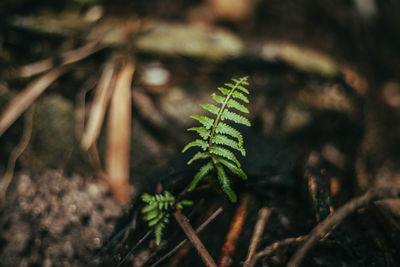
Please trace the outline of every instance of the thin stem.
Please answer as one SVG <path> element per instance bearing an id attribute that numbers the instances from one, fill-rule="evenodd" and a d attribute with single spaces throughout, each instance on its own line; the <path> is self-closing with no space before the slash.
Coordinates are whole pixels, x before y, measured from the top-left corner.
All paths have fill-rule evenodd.
<path id="1" fill-rule="evenodd" d="M 226 97 L 218 113 L 213 125 L 211 133 L 209 139 L 208 151 L 210 152 L 212 147 L 212 142 L 215 132 L 217 125 L 218 125 L 223 112 L 224 111 L 228 101 L 233 93 L 242 82 L 244 79 L 245 78 L 241 78 L 234 86 Z M 214 157 L 215 156 L 211 153 L 210 153 L 212 160 L 214 164 L 216 163 Z"/>

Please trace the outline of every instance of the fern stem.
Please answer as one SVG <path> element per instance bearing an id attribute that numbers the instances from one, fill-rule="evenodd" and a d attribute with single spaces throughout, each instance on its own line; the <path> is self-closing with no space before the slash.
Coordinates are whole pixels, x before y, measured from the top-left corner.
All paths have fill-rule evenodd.
<path id="1" fill-rule="evenodd" d="M 242 82 L 242 81 L 246 79 L 246 77 L 242 77 L 239 81 L 235 83 L 234 87 L 231 89 L 229 93 L 226 97 L 219 111 L 212 127 L 212 130 L 209 139 L 208 151 L 210 152 L 212 147 L 212 142 L 217 126 L 219 123 L 221 117 L 230 98 L 233 93 Z M 218 162 L 216 162 L 213 154 L 211 153 L 210 153 L 213 163 L 215 164 Z"/>

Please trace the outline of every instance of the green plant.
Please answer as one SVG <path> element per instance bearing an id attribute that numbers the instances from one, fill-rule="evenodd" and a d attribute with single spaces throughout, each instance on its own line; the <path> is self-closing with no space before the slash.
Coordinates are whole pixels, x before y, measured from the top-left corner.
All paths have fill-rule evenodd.
<path id="1" fill-rule="evenodd" d="M 203 165 L 195 175 L 187 191 L 193 191 L 201 179 L 215 169 L 222 189 L 227 195 L 232 202 L 236 202 L 237 198 L 235 193 L 230 186 L 230 181 L 226 173 L 225 168 L 242 178 L 247 180 L 247 177 L 234 153 L 230 149 L 237 150 L 245 157 L 246 152 L 243 146 L 243 138 L 240 132 L 224 121 L 228 120 L 251 127 L 249 120 L 233 111 L 232 110 L 249 113 L 248 109 L 238 101 L 249 103 L 247 96 L 250 92 L 244 87 L 248 85 L 247 77 L 243 77 L 239 79 L 233 79 L 233 83 L 225 83 L 225 87 L 216 88 L 221 92 L 222 96 L 214 93 L 211 96 L 219 106 L 212 104 L 202 104 L 201 106 L 206 110 L 215 115 L 215 119 L 205 116 L 194 115 L 190 116 L 202 124 L 202 126 L 190 128 L 188 130 L 197 132 L 201 138 L 191 142 L 183 148 L 182 153 L 192 147 L 199 147 L 203 150 L 196 153 L 188 162 L 188 164 L 201 159 L 210 159 L 207 163 Z M 181 209 L 185 206 L 193 205 L 192 201 L 184 200 L 177 202 L 174 196 L 166 190 L 163 194 L 157 194 L 153 196 L 144 193 L 141 198 L 147 204 L 142 210 L 150 227 L 154 227 L 154 231 L 157 245 L 160 243 L 163 231 L 166 226 L 169 222 L 170 212 L 175 206 Z"/>
<path id="2" fill-rule="evenodd" d="M 188 200 L 184 200 L 177 202 L 174 196 L 168 191 L 164 191 L 164 195 L 162 194 L 157 194 L 153 196 L 146 193 L 142 194 L 141 199 L 148 204 L 140 212 L 144 213 L 149 227 L 154 227 L 155 238 L 156 240 L 156 244 L 159 245 L 162 237 L 163 230 L 169 222 L 170 215 L 169 210 L 175 206 L 181 209 L 185 206 L 193 205 L 193 202 Z"/>
<path id="3" fill-rule="evenodd" d="M 201 138 L 191 142 L 183 148 L 182 153 L 192 147 L 199 147 L 203 150 L 194 155 L 188 162 L 188 165 L 197 160 L 210 158 L 210 161 L 201 167 L 194 177 L 189 187 L 188 191 L 192 191 L 203 177 L 205 177 L 211 170 L 216 169 L 218 179 L 222 189 L 228 196 L 232 202 L 236 202 L 237 198 L 235 193 L 231 188 L 229 179 L 224 168 L 228 169 L 233 173 L 246 180 L 247 176 L 241 168 L 240 163 L 234 154 L 230 149 L 237 150 L 244 156 L 247 154 L 243 146 L 243 138 L 240 132 L 223 121 L 229 120 L 239 124 L 251 126 L 248 119 L 236 113 L 232 110 L 249 113 L 248 109 L 237 100 L 247 103 L 250 103 L 246 95 L 250 93 L 244 86 L 248 86 L 247 77 L 238 79 L 233 79 L 233 83 L 225 83 L 225 87 L 216 88 L 221 92 L 222 96 L 215 93 L 211 95 L 213 99 L 219 106 L 212 104 L 201 104 L 203 108 L 215 116 L 215 119 L 205 116 L 193 115 L 192 118 L 200 122 L 203 126 L 190 128 L 188 130 L 197 132 Z"/>

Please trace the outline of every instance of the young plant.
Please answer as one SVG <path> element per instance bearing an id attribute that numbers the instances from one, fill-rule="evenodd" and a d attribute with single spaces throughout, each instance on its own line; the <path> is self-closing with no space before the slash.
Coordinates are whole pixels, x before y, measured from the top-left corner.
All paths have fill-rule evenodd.
<path id="1" fill-rule="evenodd" d="M 201 138 L 191 142 L 183 148 L 183 152 L 193 147 L 200 147 L 202 151 L 195 154 L 188 162 L 188 164 L 200 159 L 210 159 L 207 163 L 203 165 L 195 175 L 189 187 L 188 191 L 193 191 L 200 180 L 214 169 L 217 171 L 217 176 L 222 189 L 227 195 L 232 202 L 236 202 L 237 198 L 235 193 L 230 186 L 230 181 L 226 173 L 225 168 L 242 178 L 247 180 L 247 176 L 242 169 L 239 161 L 231 150 L 238 150 L 244 157 L 247 153 L 243 147 L 243 138 L 241 133 L 237 130 L 229 125 L 226 121 L 231 121 L 235 123 L 251 126 L 248 119 L 236 113 L 237 111 L 249 114 L 249 110 L 240 102 L 250 103 L 246 95 L 250 92 L 244 87 L 248 85 L 247 76 L 239 79 L 233 79 L 233 83 L 225 83 L 225 87 L 217 87 L 222 95 L 214 93 L 211 96 L 218 105 L 210 104 L 201 104 L 202 108 L 214 115 L 214 119 L 207 116 L 192 115 L 192 118 L 200 122 L 203 126 L 190 128 L 188 130 L 197 132 Z"/>
<path id="2" fill-rule="evenodd" d="M 157 194 L 153 196 L 146 193 L 142 194 L 141 199 L 148 204 L 140 212 L 144 213 L 149 227 L 154 227 L 154 229 L 156 244 L 159 245 L 161 240 L 162 234 L 164 229 L 169 222 L 170 213 L 169 211 L 175 206 L 181 209 L 185 206 L 189 206 L 193 205 L 193 202 L 188 200 L 183 200 L 177 203 L 175 198 L 169 191 L 164 191 L 164 195 L 162 194 Z"/>
<path id="3" fill-rule="evenodd" d="M 199 147 L 203 150 L 194 155 L 188 162 L 188 164 L 201 159 L 210 159 L 207 163 L 203 165 L 195 175 L 189 187 L 188 191 L 193 191 L 201 179 L 215 169 L 222 189 L 227 195 L 232 202 L 236 202 L 237 198 L 235 193 L 231 188 L 229 179 L 224 168 L 244 179 L 248 178 L 242 169 L 239 161 L 231 150 L 238 150 L 244 157 L 247 153 L 243 147 L 243 138 L 241 133 L 237 130 L 229 125 L 226 121 L 232 121 L 235 123 L 251 126 L 248 119 L 236 113 L 238 111 L 245 113 L 249 113 L 248 109 L 240 102 L 250 103 L 246 95 L 250 92 L 244 87 L 248 85 L 247 76 L 239 79 L 233 79 L 233 83 L 226 83 L 224 87 L 216 88 L 221 92 L 222 96 L 214 93 L 211 96 L 218 105 L 210 104 L 202 104 L 201 106 L 206 110 L 215 115 L 215 119 L 205 116 L 195 115 L 191 116 L 203 125 L 199 127 L 188 128 L 189 131 L 195 131 L 200 135 L 201 139 L 197 139 L 186 145 L 182 152 L 184 152 L 192 147 Z M 187 200 L 183 200 L 177 203 L 175 197 L 166 190 L 163 194 L 157 194 L 153 196 L 145 193 L 141 196 L 142 200 L 148 204 L 141 211 L 145 216 L 148 223 L 149 227 L 154 227 L 154 231 L 157 245 L 160 243 L 163 231 L 166 226 L 169 222 L 170 212 L 175 206 L 181 209 L 185 206 L 190 206 L 194 202 Z"/>

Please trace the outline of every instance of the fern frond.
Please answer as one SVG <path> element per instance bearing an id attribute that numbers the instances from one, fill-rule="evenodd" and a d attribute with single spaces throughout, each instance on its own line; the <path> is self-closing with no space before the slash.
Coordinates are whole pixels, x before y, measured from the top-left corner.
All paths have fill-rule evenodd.
<path id="1" fill-rule="evenodd" d="M 240 166 L 240 164 L 236 157 L 232 152 L 225 148 L 220 146 L 216 146 L 216 145 L 211 147 L 210 152 L 212 154 L 223 157 L 234 162 L 239 168 Z"/>
<path id="2" fill-rule="evenodd" d="M 236 86 L 231 83 L 225 83 L 224 85 L 231 88 L 232 89 L 236 88 L 234 87 Z"/>
<path id="3" fill-rule="evenodd" d="M 209 129 L 213 126 L 214 120 L 205 116 L 193 115 L 190 117 L 197 120 L 207 129 Z"/>
<path id="4" fill-rule="evenodd" d="M 220 122 L 217 126 L 215 132 L 219 134 L 226 134 L 231 136 L 237 139 L 240 147 L 243 143 L 243 138 L 240 132 L 235 129 L 227 124 L 222 122 Z"/>
<path id="5" fill-rule="evenodd" d="M 239 124 L 242 124 L 250 127 L 251 125 L 250 121 L 246 118 L 233 112 L 231 112 L 228 110 L 224 110 L 223 114 L 222 112 L 221 120 L 225 120 L 226 119 L 231 120 Z"/>
<path id="6" fill-rule="evenodd" d="M 245 103 L 250 103 L 246 95 L 250 92 L 243 86 L 248 85 L 247 76 L 239 79 L 233 79 L 233 83 L 225 83 L 223 87 L 217 87 L 218 91 L 222 94 L 222 96 L 215 93 L 211 94 L 212 99 L 219 105 L 209 104 L 202 104 L 201 107 L 216 116 L 215 120 L 205 116 L 199 116 L 195 115 L 191 117 L 200 122 L 204 127 L 195 127 L 188 129 L 197 132 L 204 140 L 196 140 L 188 144 L 183 150 L 184 153 L 188 148 L 197 146 L 202 148 L 203 152 L 199 152 L 192 157 L 188 162 L 188 165 L 199 159 L 211 158 L 211 160 L 196 173 L 189 187 L 189 191 L 192 191 L 203 177 L 209 173 L 213 168 L 217 169 L 218 178 L 220 182 L 222 190 L 227 194 L 231 201 L 236 201 L 236 196 L 232 189 L 228 178 L 225 172 L 224 167 L 228 168 L 231 172 L 239 176 L 244 179 L 248 179 L 246 175 L 240 167 L 239 161 L 231 150 L 238 150 L 243 156 L 247 155 L 243 146 L 243 138 L 240 132 L 223 121 L 228 120 L 232 121 L 238 124 L 242 124 L 247 126 L 251 126 L 250 121 L 243 116 L 236 113 L 236 111 L 246 113 L 250 112 L 239 100 Z"/>
<path id="7" fill-rule="evenodd" d="M 217 162 L 222 164 L 228 168 L 231 172 L 237 175 L 242 178 L 242 179 L 247 180 L 247 176 L 244 171 L 240 168 L 238 167 L 230 161 L 220 157 L 216 158 Z"/>
<path id="8" fill-rule="evenodd" d="M 190 185 L 188 190 L 189 192 L 193 190 L 195 190 L 194 189 L 203 177 L 207 175 L 211 170 L 213 166 L 212 162 L 211 161 L 202 167 L 200 169 L 195 175 Z"/>
<path id="9" fill-rule="evenodd" d="M 249 110 L 244 106 L 238 102 L 232 99 L 231 99 L 227 102 L 227 106 L 230 108 L 235 108 L 235 109 L 244 113 L 249 113 Z"/>
<path id="10" fill-rule="evenodd" d="M 208 144 L 206 141 L 198 139 L 194 140 L 196 141 L 193 141 L 186 145 L 182 151 L 183 152 L 184 152 L 190 148 L 193 147 L 201 147 L 205 152 L 206 148 L 207 150 Z"/>
<path id="11" fill-rule="evenodd" d="M 241 91 L 247 94 L 249 94 L 249 91 L 244 87 L 240 85 L 238 85 L 237 88 Z"/>
<path id="12" fill-rule="evenodd" d="M 227 89 L 223 87 L 218 87 L 217 89 L 224 95 L 228 95 L 230 91 L 230 90 Z"/>
<path id="13" fill-rule="evenodd" d="M 212 143 L 221 145 L 225 145 L 230 147 L 241 152 L 242 156 L 245 156 L 246 154 L 246 153 L 243 147 L 240 146 L 239 143 L 229 138 L 224 135 L 220 134 L 216 134 L 213 139 L 212 142 Z"/>
<path id="14" fill-rule="evenodd" d="M 249 85 L 248 81 L 247 83 L 247 79 L 248 77 L 246 76 L 240 79 L 241 80 L 236 79 L 232 79 L 235 83 L 240 84 Z"/>
<path id="15" fill-rule="evenodd" d="M 164 228 L 165 228 L 165 224 L 163 223 L 159 223 L 159 224 L 155 226 L 154 230 L 155 238 L 156 245 L 159 245 L 161 242 L 161 240 Z"/>
<path id="16" fill-rule="evenodd" d="M 210 129 L 206 129 L 205 127 L 191 127 L 193 128 L 189 128 L 188 131 L 196 131 L 205 141 L 210 135 L 210 131 L 211 133 Z"/>
<path id="17" fill-rule="evenodd" d="M 249 103 L 249 101 L 247 97 L 243 94 L 241 92 L 235 91 L 232 93 L 232 97 L 238 99 L 239 99 L 245 102 L 245 103 Z"/>
<path id="18" fill-rule="evenodd" d="M 216 167 L 217 169 L 217 173 L 218 179 L 221 185 L 222 190 L 224 191 L 232 202 L 236 202 L 237 200 L 236 194 L 235 193 L 232 189 L 230 185 L 230 182 L 222 166 L 221 165 L 217 165 Z"/>
<path id="19" fill-rule="evenodd" d="M 204 159 L 210 157 L 210 154 L 207 152 L 198 152 L 186 163 L 189 165 L 193 162 L 200 159 Z"/>
<path id="20" fill-rule="evenodd" d="M 224 102 L 225 98 L 225 97 L 218 95 L 214 93 L 210 96 L 219 104 L 222 104 Z"/>
<path id="21" fill-rule="evenodd" d="M 153 196 L 143 193 L 141 199 L 148 204 L 140 211 L 144 214 L 149 227 L 154 227 L 155 238 L 156 240 L 156 244 L 159 245 L 162 237 L 163 230 L 169 222 L 169 218 L 170 214 L 168 213 L 169 209 L 175 205 L 182 209 L 185 206 L 189 206 L 193 204 L 190 200 L 183 200 L 177 203 L 175 198 L 169 191 L 164 191 L 164 194 L 157 194 Z"/>
<path id="22" fill-rule="evenodd" d="M 206 110 L 213 114 L 217 115 L 219 112 L 220 108 L 212 104 L 201 104 L 201 107 Z"/>

